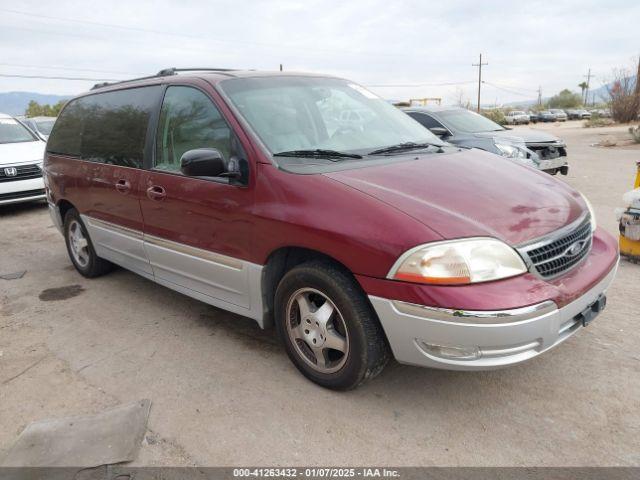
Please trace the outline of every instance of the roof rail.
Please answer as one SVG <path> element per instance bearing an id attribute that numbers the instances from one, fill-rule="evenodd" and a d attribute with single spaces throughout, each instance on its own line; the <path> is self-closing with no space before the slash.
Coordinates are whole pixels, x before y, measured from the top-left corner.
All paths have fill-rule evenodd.
<path id="1" fill-rule="evenodd" d="M 148 75 L 150 76 L 146 76 L 135 78 L 120 81 L 110 82 L 103 82 L 95 84 L 91 89 L 92 90 L 93 90 L 109 86 L 121 84 L 131 82 L 142 80 L 150 79 L 158 77 L 158 75 Z"/>
<path id="2" fill-rule="evenodd" d="M 176 75 L 178 72 L 199 71 L 224 72 L 230 72 L 236 69 L 222 68 L 181 68 L 171 67 L 160 70 L 157 74 L 125 80 L 113 82 L 103 82 L 95 84 L 91 89 L 92 90 L 98 89 L 113 85 L 160 77 Z"/>
<path id="3" fill-rule="evenodd" d="M 168 76 L 177 74 L 178 72 L 199 71 L 225 72 L 231 72 L 237 69 L 223 68 L 213 68 L 209 67 L 201 68 L 181 68 L 171 67 L 163 69 L 158 72 L 157 76 Z"/>

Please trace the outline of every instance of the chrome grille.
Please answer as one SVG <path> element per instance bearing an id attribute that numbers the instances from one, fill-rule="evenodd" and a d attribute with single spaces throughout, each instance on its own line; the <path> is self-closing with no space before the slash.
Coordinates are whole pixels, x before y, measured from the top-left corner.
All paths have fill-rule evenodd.
<path id="1" fill-rule="evenodd" d="M 29 164 L 31 165 L 9 166 L 0 166 L 0 182 L 16 181 L 37 178 L 42 177 L 42 171 L 37 164 Z M 17 174 L 13 175 L 8 175 L 5 169 L 15 168 Z"/>
<path id="2" fill-rule="evenodd" d="M 588 216 L 576 226 L 560 233 L 551 234 L 547 239 L 519 249 L 520 253 L 527 259 L 531 269 L 544 278 L 549 279 L 561 275 L 577 265 L 587 256 L 591 249 L 592 235 L 590 218 Z"/>

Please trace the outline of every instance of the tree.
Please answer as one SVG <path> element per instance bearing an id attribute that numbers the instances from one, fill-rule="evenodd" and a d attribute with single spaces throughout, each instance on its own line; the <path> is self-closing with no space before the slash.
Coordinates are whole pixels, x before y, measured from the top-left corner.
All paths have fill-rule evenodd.
<path id="1" fill-rule="evenodd" d="M 579 107 L 582 103 L 581 97 L 576 93 L 574 93 L 567 89 L 564 89 L 556 95 L 551 98 L 548 103 L 549 107 L 552 108 L 566 109 Z"/>
<path id="2" fill-rule="evenodd" d="M 64 106 L 66 102 L 62 100 L 58 102 L 52 106 L 48 104 L 42 105 L 35 101 L 31 99 L 24 114 L 28 117 L 42 116 L 57 117 Z"/>
<path id="3" fill-rule="evenodd" d="M 588 83 L 584 81 L 577 85 L 581 88 L 582 103 L 585 104 L 586 104 L 585 92 L 586 92 L 589 87 Z"/>
<path id="4" fill-rule="evenodd" d="M 615 70 L 613 76 L 613 81 L 607 86 L 607 90 L 610 101 L 612 117 L 616 122 L 627 123 L 636 120 L 640 111 L 640 59 L 637 68 L 638 74 L 634 77 L 629 70 L 624 68 Z"/>

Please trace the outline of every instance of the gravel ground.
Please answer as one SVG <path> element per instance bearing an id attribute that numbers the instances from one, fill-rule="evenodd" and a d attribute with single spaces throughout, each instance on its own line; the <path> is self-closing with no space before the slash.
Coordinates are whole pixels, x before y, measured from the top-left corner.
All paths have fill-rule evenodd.
<path id="1" fill-rule="evenodd" d="M 252 321 L 209 307 L 121 269 L 94 281 L 81 278 L 70 265 L 61 236 L 51 225 L 46 209 L 39 205 L 0 207 L 0 273 L 27 270 L 22 279 L 0 281 L 0 458 L 28 422 L 44 418 L 98 412 L 108 407 L 146 397 L 152 400 L 149 429 L 135 465 L 318 465 L 579 466 L 640 465 L 640 333 L 640 266 L 623 262 L 610 292 L 607 310 L 591 325 L 554 350 L 526 364 L 499 371 L 476 373 L 438 371 L 392 364 L 376 380 L 351 393 L 336 393 L 319 388 L 297 373 L 271 331 L 262 332 Z M 569 145 L 571 172 L 564 180 L 584 192 L 593 202 L 601 226 L 617 235 L 614 208 L 621 206 L 621 195 L 631 188 L 640 151 L 637 146 L 606 149 L 589 146 L 608 134 L 622 135 L 624 128 L 582 129 L 577 122 L 537 126 L 563 137 Z"/>

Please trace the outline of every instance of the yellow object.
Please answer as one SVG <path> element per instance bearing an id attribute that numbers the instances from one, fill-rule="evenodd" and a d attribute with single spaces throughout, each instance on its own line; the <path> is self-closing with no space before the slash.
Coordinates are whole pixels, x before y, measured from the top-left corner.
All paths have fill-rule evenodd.
<path id="1" fill-rule="evenodd" d="M 632 258 L 640 260 L 640 241 L 634 241 L 627 238 L 620 234 L 619 245 L 621 254 Z"/>
<path id="2" fill-rule="evenodd" d="M 619 240 L 619 246 L 621 255 L 625 256 L 632 260 L 636 262 L 640 262 L 640 241 L 636 240 L 632 240 L 626 237 L 621 233 Z M 634 185 L 634 189 L 640 188 L 640 162 L 637 162 L 637 172 Z"/>

